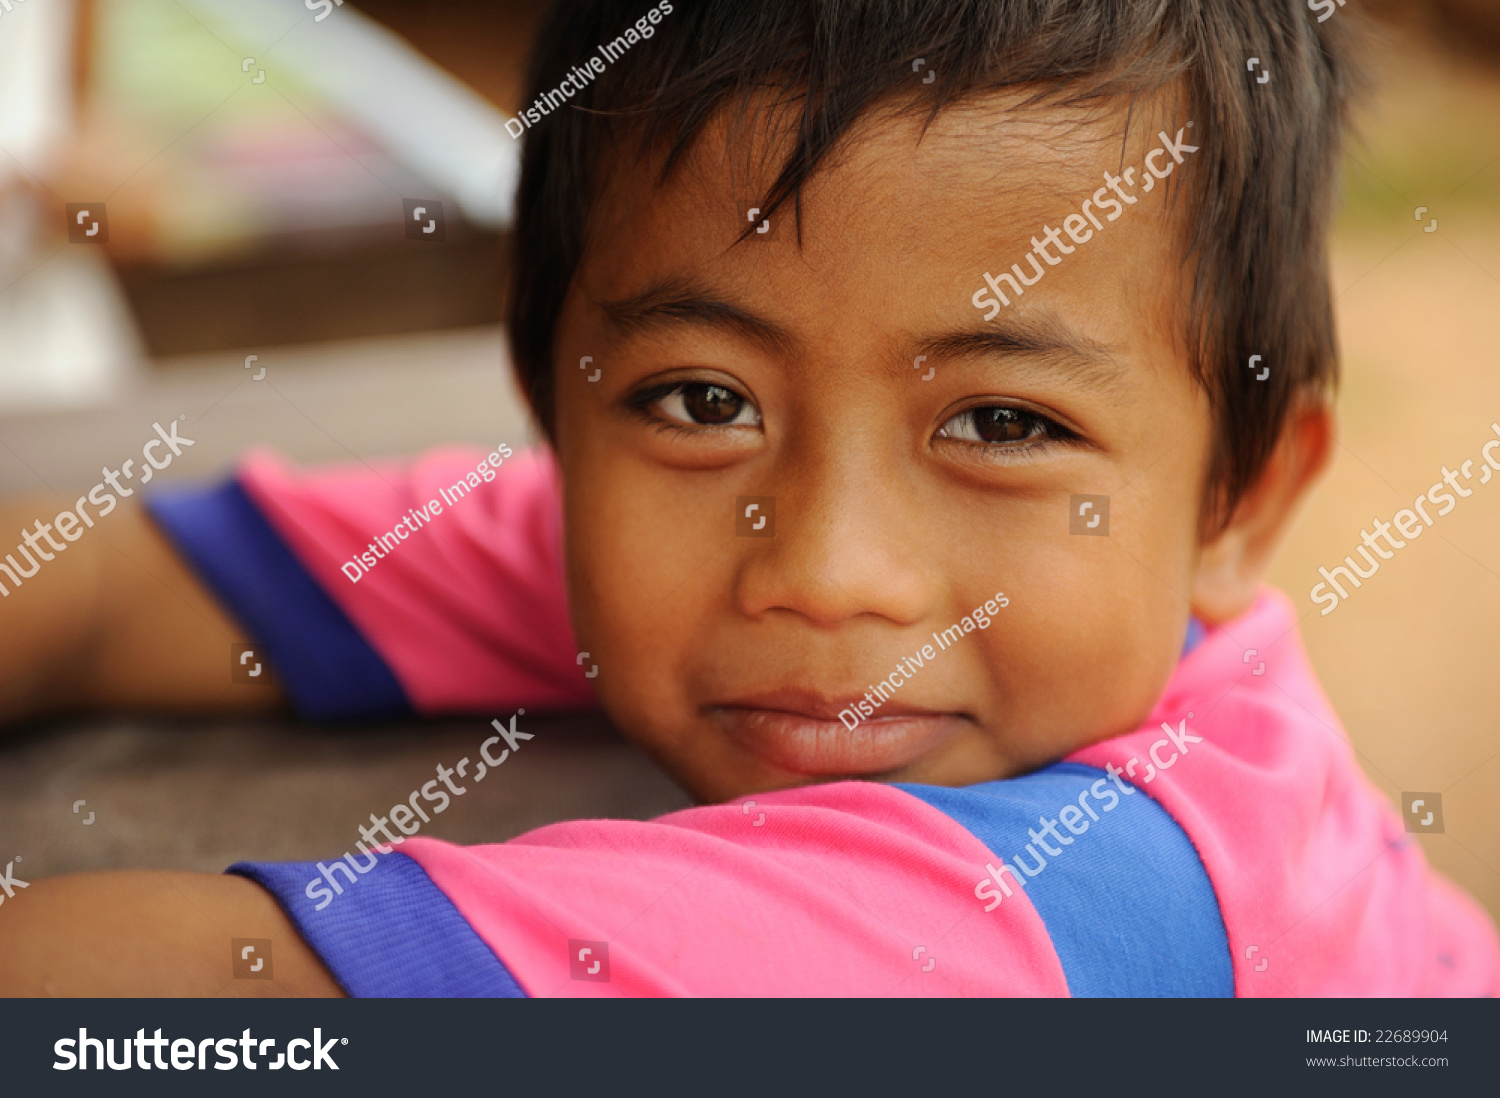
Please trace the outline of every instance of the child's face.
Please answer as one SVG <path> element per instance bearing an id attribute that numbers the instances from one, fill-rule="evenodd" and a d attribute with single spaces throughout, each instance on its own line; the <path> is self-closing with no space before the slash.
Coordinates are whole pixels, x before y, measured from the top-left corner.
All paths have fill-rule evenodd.
<path id="1" fill-rule="evenodd" d="M 577 636 L 600 668 L 593 684 L 613 720 L 706 800 L 849 776 L 960 785 L 1021 773 L 1140 723 L 1162 690 L 1182 647 L 1199 556 L 1198 521 L 1212 439 L 1208 400 L 1191 378 L 1183 347 L 1180 242 L 1162 184 L 1144 194 L 1140 165 L 1164 128 L 1172 137 L 1187 118 L 1134 127 L 1122 154 L 1123 113 L 1085 124 L 1048 110 L 1009 114 L 945 111 L 919 141 L 919 121 L 868 118 L 804 191 L 801 246 L 789 203 L 766 235 L 735 243 L 767 179 L 746 177 L 743 153 L 726 156 L 723 129 L 710 133 L 661 190 L 657 163 L 630 159 L 616 168 L 558 327 L 556 444 L 565 479 L 568 572 Z M 1135 166 L 1132 204 L 1083 243 L 1045 249 L 1062 260 L 988 324 L 971 301 L 986 271 L 1032 270 L 1024 256 L 1123 166 Z M 1070 533 L 1073 495 L 1108 496 L 1108 536 Z M 751 536 L 767 505 L 745 517 L 745 496 L 774 498 L 774 536 Z M 944 646 L 933 639 L 978 609 L 993 620 Z"/>

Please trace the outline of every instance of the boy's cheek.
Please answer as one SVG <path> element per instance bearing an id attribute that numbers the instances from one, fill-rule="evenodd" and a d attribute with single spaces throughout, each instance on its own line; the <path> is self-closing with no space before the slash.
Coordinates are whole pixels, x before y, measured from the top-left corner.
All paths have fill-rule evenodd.
<path id="1" fill-rule="evenodd" d="M 983 659 L 994 678 L 999 707 L 990 725 L 995 735 L 1022 737 L 1007 748 L 1029 759 L 1045 748 L 1053 759 L 1093 740 L 1131 728 L 1147 716 L 1175 666 L 1187 620 L 1186 601 L 1162 596 L 1161 586 L 1168 576 L 1155 576 L 1117 549 L 1107 560 L 1068 561 L 1059 554 L 1044 571 L 1019 575 L 1005 587 L 1011 602 L 982 636 L 987 639 Z"/>
<path id="2" fill-rule="evenodd" d="M 624 469 L 568 478 L 566 492 L 568 584 L 571 610 L 580 647 L 587 648 L 602 670 L 592 684 L 603 699 L 624 698 L 618 686 L 628 683 L 630 692 L 664 695 L 693 636 L 702 633 L 705 615 L 721 612 L 727 601 L 731 557 L 712 543 L 704 518 L 691 510 L 684 515 L 680 502 L 662 498 L 659 486 L 634 482 Z"/>

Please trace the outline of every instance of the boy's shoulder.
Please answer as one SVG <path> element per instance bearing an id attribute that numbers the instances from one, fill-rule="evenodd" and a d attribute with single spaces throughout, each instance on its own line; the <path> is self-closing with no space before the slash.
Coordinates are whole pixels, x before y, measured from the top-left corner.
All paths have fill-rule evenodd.
<path id="1" fill-rule="evenodd" d="M 1228 935 L 1239 995 L 1480 995 L 1500 992 L 1500 955 L 1492 922 L 1476 903 L 1438 878 L 1388 802 L 1364 777 L 1343 727 L 1322 690 L 1301 642 L 1295 611 L 1285 595 L 1267 586 L 1249 612 L 1208 634 L 1182 661 L 1148 722 L 1134 733 L 1078 751 L 1069 761 L 1123 771 L 1164 808 L 1190 839 L 1212 884 Z"/>

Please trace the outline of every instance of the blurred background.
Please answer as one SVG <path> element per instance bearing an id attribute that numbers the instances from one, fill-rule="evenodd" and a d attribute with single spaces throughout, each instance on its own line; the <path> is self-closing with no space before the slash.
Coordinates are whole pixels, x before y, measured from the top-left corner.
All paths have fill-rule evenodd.
<path id="1" fill-rule="evenodd" d="M 442 442 L 525 443 L 533 432 L 509 379 L 499 320 L 517 150 L 502 123 L 521 104 L 521 67 L 542 6 L 509 0 L 365 0 L 83 0 L 14 0 L 0 15 L 0 495 L 87 491 L 102 464 L 134 451 L 152 422 L 186 414 L 182 433 L 198 441 L 166 475 L 201 479 L 221 472 L 248 444 L 265 443 L 303 463 L 412 452 Z M 1351 149 L 1334 249 L 1336 304 L 1345 368 L 1338 453 L 1270 576 L 1303 610 L 1304 641 L 1368 776 L 1399 806 L 1403 790 L 1441 793 L 1445 832 L 1418 837 L 1433 864 L 1500 913 L 1500 747 L 1500 498 L 1476 492 L 1325 618 L 1307 598 L 1320 566 L 1339 562 L 1373 518 L 1388 519 L 1448 469 L 1475 458 L 1500 414 L 1500 5 L 1491 0 L 1353 0 L 1377 13 L 1376 86 Z M 35 876 L 102 868 L 219 869 L 238 858 L 315 858 L 342 851 L 371 807 L 403 798 L 415 776 L 470 752 L 485 733 L 480 721 L 316 731 L 285 721 L 124 718 L 53 721 L 0 743 L 0 856 L 23 851 Z M 595 717 L 539 718 L 526 772 L 508 769 L 434 824 L 432 834 L 462 842 L 494 841 L 555 819 L 584 815 L 648 817 L 687 804 L 686 798 Z M 69 810 L 82 797 L 98 818 L 87 828 Z"/>

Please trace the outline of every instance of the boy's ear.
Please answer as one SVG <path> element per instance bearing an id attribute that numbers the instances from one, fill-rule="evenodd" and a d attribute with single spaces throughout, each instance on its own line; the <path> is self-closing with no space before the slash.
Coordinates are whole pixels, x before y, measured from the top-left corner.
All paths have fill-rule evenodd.
<path id="1" fill-rule="evenodd" d="M 1321 399 L 1305 403 L 1289 416 L 1277 446 L 1256 482 L 1239 502 L 1228 525 L 1202 545 L 1192 589 L 1192 612 L 1201 619 L 1212 624 L 1227 621 L 1246 611 L 1253 602 L 1262 577 L 1296 509 L 1330 460 L 1334 436 L 1334 413 L 1329 403 Z"/>

